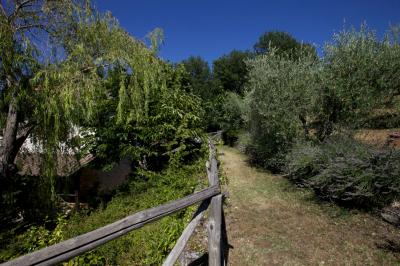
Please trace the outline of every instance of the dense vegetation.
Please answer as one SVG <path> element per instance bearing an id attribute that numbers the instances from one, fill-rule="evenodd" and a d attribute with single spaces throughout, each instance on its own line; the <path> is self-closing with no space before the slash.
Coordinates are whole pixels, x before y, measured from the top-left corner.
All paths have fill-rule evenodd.
<path id="1" fill-rule="evenodd" d="M 193 140 L 199 136 L 201 111 L 197 98 L 189 92 L 182 80 L 183 67 L 174 67 L 158 59 L 156 55 L 157 50 L 158 34 L 151 34 L 152 49 L 147 48 L 145 44 L 128 35 L 109 14 L 100 14 L 88 7 L 73 3 L 64 21 L 59 22 L 59 27 L 71 26 L 68 36 L 59 33 L 58 28 L 41 31 L 49 22 L 44 20 L 42 26 L 28 34 L 18 31 L 23 25 L 17 27 L 9 41 L 18 45 L 26 44 L 23 50 L 19 47 L 2 49 L 6 54 L 2 56 L 1 72 L 6 81 L 9 74 L 22 73 L 18 80 L 26 79 L 23 84 L 4 83 L 2 92 L 3 120 L 5 124 L 17 117 L 10 139 L 3 138 L 3 153 L 7 152 L 7 144 L 12 147 L 10 162 L 5 162 L 6 167 L 1 178 L 7 184 L 18 177 L 13 161 L 27 136 L 21 139 L 17 136 L 29 125 L 29 137 L 35 141 L 37 148 L 44 158 L 43 173 L 43 200 L 54 199 L 54 179 L 57 160 L 52 159 L 67 148 L 74 151 L 77 156 L 84 156 L 88 151 L 99 157 L 104 165 L 111 164 L 124 157 L 128 157 L 135 161 L 148 157 L 166 154 L 164 161 L 177 157 L 183 158 L 193 152 Z M 31 46 L 30 40 L 41 37 L 54 41 L 53 51 L 61 50 L 60 54 L 56 54 L 44 61 L 47 52 Z M 35 1 L 17 14 L 24 18 L 25 14 L 37 6 L 44 9 L 51 3 Z M 12 67 L 8 68 L 5 59 L 13 56 Z M 14 190 L 7 194 L 5 190 L 2 196 L 9 195 L 8 201 L 12 201 Z M 77 129 L 83 134 L 71 138 L 72 132 Z M 65 6 L 50 6 L 60 12 L 64 11 Z M 170 151 L 180 147 L 179 154 L 170 155 Z M 59 15 L 45 13 L 41 16 L 52 18 Z M 19 6 L 18 1 L 14 10 L 10 16 L 16 12 Z M 6 113 L 10 108 L 18 110 Z M 1 37 L 2 43 L 9 40 Z M 16 53 L 24 53 L 19 58 Z M 28 61 L 22 61 L 25 57 L 29 57 Z M 5 136 L 9 127 L 5 126 Z M 50 35 L 41 36 L 48 31 Z M 7 29 L 4 23 L 1 29 Z M 9 101 L 15 96 L 15 102 Z M 27 102 L 33 104 L 29 108 Z M 23 97 L 30 97 L 26 101 Z M 2 158 L 10 157 L 6 154 Z"/>
<path id="2" fill-rule="evenodd" d="M 168 201 L 180 198 L 194 192 L 194 189 L 205 185 L 206 178 L 204 172 L 205 158 L 208 154 L 206 149 L 203 149 L 198 160 L 185 166 L 171 166 L 160 172 L 156 172 L 145 170 L 139 170 L 130 178 L 129 182 L 120 187 L 113 199 L 103 208 L 99 208 L 91 212 L 76 213 L 67 218 L 63 216 L 58 217 L 55 228 L 43 226 L 31 226 L 25 233 L 18 236 L 7 243 L 7 247 L 0 252 L 1 261 L 7 260 L 13 257 L 30 252 L 95 229 L 123 218 L 130 214 L 162 204 Z M 66 265 L 130 265 L 134 264 L 159 265 L 169 252 L 195 209 L 189 208 L 174 215 L 166 217 L 156 223 L 146 226 L 127 235 L 102 246 L 94 251 L 78 257 L 71 261 Z"/>
<path id="3" fill-rule="evenodd" d="M 135 211 L 157 205 L 166 201 L 192 193 L 199 180 L 195 177 L 203 176 L 202 124 L 203 110 L 198 96 L 193 95 L 184 66 L 168 64 L 157 57 L 158 46 L 162 39 L 162 31 L 158 28 L 148 35 L 149 45 L 130 36 L 109 13 L 99 13 L 86 1 L 32 1 L 9 1 L 2 7 L 0 30 L 1 126 L 4 130 L 1 153 L 1 215 L 1 261 L 35 250 L 113 221 Z M 73 153 L 78 159 L 90 153 L 96 157 L 93 166 L 107 170 L 124 158 L 129 158 L 135 171 L 131 175 L 129 183 L 117 193 L 109 204 L 104 202 L 104 209 L 91 209 L 87 216 L 83 214 L 68 218 L 68 224 L 61 215 L 57 205 L 56 174 L 59 167 L 55 158 Z M 132 240 L 138 245 L 142 234 L 146 234 L 147 248 L 140 247 L 144 253 L 130 252 L 133 261 L 153 264 L 161 260 L 182 229 L 185 213 L 181 213 L 153 226 L 151 236 L 145 230 L 128 241 L 128 237 L 89 257 L 88 264 L 98 265 L 101 255 L 107 253 L 107 264 L 115 264 L 124 259 L 123 252 Z M 20 176 L 14 160 L 28 138 L 34 142 L 34 152 L 42 158 L 41 176 Z M 81 257 L 75 264 L 82 265 Z M 87 224 L 88 228 L 82 228 L 81 223 Z"/>
<path id="4" fill-rule="evenodd" d="M 352 136 L 355 130 L 370 128 L 395 128 L 400 126 L 399 76 L 400 48 L 398 27 L 391 27 L 382 38 L 378 38 L 376 33 L 364 24 L 357 30 L 353 28 L 336 33 L 323 49 L 323 56 L 319 58 L 314 47 L 309 44 L 299 42 L 288 33 L 276 31 L 265 32 L 254 45 L 254 51 L 235 51 L 214 61 L 212 72 L 206 63 L 201 64 L 207 69 L 207 86 L 211 86 L 214 97 L 201 99 L 212 109 L 205 120 L 211 130 L 222 129 L 225 143 L 231 145 L 238 143 L 250 156 L 251 162 L 276 172 L 285 172 L 290 179 L 303 186 L 312 187 L 321 198 L 338 201 L 348 205 L 367 208 L 382 207 L 398 199 L 400 181 L 396 165 L 399 163 L 398 152 L 389 147 L 380 148 L 361 143 Z M 191 82 L 195 88 L 197 83 Z"/>
<path id="5" fill-rule="evenodd" d="M 247 150 L 253 162 L 275 171 L 286 172 L 291 179 L 304 186 L 312 187 L 320 197 L 347 203 L 351 206 L 378 207 L 389 204 L 398 198 L 400 178 L 397 166 L 400 162 L 397 151 L 393 151 L 388 147 L 383 149 L 362 144 L 351 137 L 353 129 L 374 127 L 377 115 L 383 124 L 387 118 L 389 127 L 398 126 L 399 101 L 398 94 L 400 47 L 397 28 L 392 28 L 383 39 L 378 39 L 373 31 L 362 25 L 359 31 L 354 29 L 346 30 L 334 35 L 333 40 L 324 47 L 324 58 L 318 59 L 300 47 L 294 59 L 291 53 L 281 53 L 272 47 L 267 52 L 248 61 L 249 73 L 246 100 L 248 106 L 247 121 L 248 131 Z"/>
<path id="6" fill-rule="evenodd" d="M 281 172 L 298 185 L 310 187 L 322 198 L 364 208 L 383 207 L 400 198 L 400 152 L 387 147 L 382 148 L 360 143 L 353 137 L 354 129 L 400 127 L 400 56 L 399 29 L 393 26 L 381 40 L 365 24 L 359 29 L 344 30 L 334 35 L 332 41 L 324 46 L 322 58 L 318 56 L 314 45 L 300 42 L 286 32 L 274 31 L 263 33 L 252 50 L 242 51 L 235 50 L 218 58 L 211 65 L 199 56 L 191 56 L 177 65 L 163 61 L 156 55 L 163 36 L 161 28 L 149 33 L 147 43 L 136 39 L 127 33 L 111 14 L 98 12 L 88 1 L 29 1 L 0 2 L 0 126 L 3 130 L 0 163 L 1 196 L 0 205 L 0 262 L 94 229 L 137 211 L 192 193 L 202 181 L 205 151 L 203 133 L 222 130 L 225 143 L 231 145 L 239 143 L 249 155 L 251 162 L 276 172 Z M 64 215 L 57 206 L 57 157 L 72 153 L 78 160 L 89 153 L 96 157 L 92 167 L 108 170 L 124 158 L 130 158 L 134 170 L 127 183 L 114 192 L 112 199 L 103 202 L 99 208 L 92 207 L 86 212 Z M 106 245 L 71 261 L 71 265 L 159 264 L 177 239 L 190 213 L 189 209 Z M 28 138 L 33 142 L 35 151 L 42 160 L 40 177 L 20 175 L 15 160 Z"/>

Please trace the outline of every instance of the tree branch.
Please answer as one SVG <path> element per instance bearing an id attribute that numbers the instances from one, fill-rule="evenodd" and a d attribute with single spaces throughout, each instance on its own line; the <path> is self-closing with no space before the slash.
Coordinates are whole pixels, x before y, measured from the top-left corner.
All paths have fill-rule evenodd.
<path id="1" fill-rule="evenodd" d="M 86 73 L 91 70 L 93 69 L 102 67 L 103 68 L 107 67 L 111 65 L 110 63 L 105 63 L 107 64 L 102 64 L 93 66 L 89 66 L 87 67 L 81 68 L 82 73 Z"/>
<path id="2" fill-rule="evenodd" d="M 2 0 L 0 0 L 0 10 L 3 16 L 4 15 L 7 19 L 7 14 L 3 6 Z"/>
<path id="3" fill-rule="evenodd" d="M 17 155 L 25 141 L 28 137 L 30 133 L 31 133 L 35 126 L 36 125 L 31 125 L 29 126 L 28 126 L 23 129 L 22 128 L 22 132 L 18 132 L 13 149 L 11 152 L 11 158 L 13 158 L 12 160 L 14 161 Z"/>
<path id="4" fill-rule="evenodd" d="M 35 127 L 36 125 L 36 123 L 32 123 L 34 122 L 30 123 L 29 123 L 26 125 L 21 129 L 19 131 L 17 134 L 17 138 L 21 138 L 29 136 L 29 135 Z"/>
<path id="5" fill-rule="evenodd" d="M 27 4 L 33 1 L 34 0 L 26 0 L 16 5 L 16 6 L 13 13 L 8 17 L 8 20 L 11 21 L 16 17 L 17 17 L 18 14 L 20 10 L 24 8 Z"/>
<path id="6" fill-rule="evenodd" d="M 27 30 L 36 28 L 41 29 L 47 31 L 47 28 L 42 24 L 28 24 L 26 25 L 21 25 L 16 27 L 16 31 L 24 30 L 29 29 Z"/>

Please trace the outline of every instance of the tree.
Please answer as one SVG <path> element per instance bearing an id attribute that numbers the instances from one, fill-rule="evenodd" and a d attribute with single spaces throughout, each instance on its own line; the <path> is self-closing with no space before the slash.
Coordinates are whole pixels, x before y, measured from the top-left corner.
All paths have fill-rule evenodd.
<path id="1" fill-rule="evenodd" d="M 299 58 L 299 51 L 303 50 L 304 51 L 316 57 L 317 55 L 315 47 L 310 44 L 305 43 L 305 44 L 298 42 L 293 36 L 286 32 L 280 31 L 269 31 L 260 36 L 258 42 L 254 45 L 254 49 L 257 54 L 261 54 L 268 53 L 271 48 L 277 48 L 276 53 L 281 54 L 288 53 L 291 58 Z"/>
<path id="2" fill-rule="evenodd" d="M 248 60 L 249 73 L 248 92 L 246 99 L 248 114 L 248 127 L 250 135 L 250 143 L 248 150 L 253 161 L 273 170 L 281 170 L 286 152 L 290 149 L 292 144 L 300 139 L 307 138 L 309 133 L 308 128 L 314 117 L 313 114 L 314 109 L 318 104 L 317 100 L 320 83 L 321 69 L 319 61 L 309 54 L 304 55 L 301 59 L 295 60 L 291 59 L 288 54 L 282 54 L 276 53 L 276 49 L 272 49 L 266 54 L 261 55 L 252 60 Z"/>
<path id="3" fill-rule="evenodd" d="M 228 92 L 234 92 L 240 95 L 244 95 L 244 85 L 247 80 L 247 70 L 245 60 L 251 57 L 253 55 L 247 51 L 243 51 L 233 50 L 232 52 L 217 59 L 213 63 L 213 75 L 215 82 L 215 86 L 219 86 L 223 91 Z"/>
<path id="4" fill-rule="evenodd" d="M 56 167 L 54 158 L 63 144 L 72 144 L 67 142 L 70 131 L 78 126 L 90 125 L 96 117 L 105 96 L 114 99 L 116 103 L 112 112 L 116 124 L 125 129 L 131 127 L 133 123 L 138 127 L 147 125 L 147 121 L 152 115 L 161 116 L 160 109 L 153 110 L 155 100 L 161 95 L 166 97 L 179 92 L 172 90 L 171 78 L 176 73 L 156 56 L 157 38 L 152 38 L 152 49 L 147 48 L 144 43 L 136 40 L 120 27 L 116 20 L 108 13 L 102 14 L 93 9 L 87 0 L 83 3 L 67 1 L 10 1 L 7 6 L 1 6 L 1 64 L 2 95 L 1 102 L 4 125 L 3 146 L 1 153 L 1 178 L 11 177 L 15 171 L 14 158 L 29 134 L 35 141 L 44 157 L 46 177 L 54 177 Z M 120 67 L 120 81 L 117 87 L 118 94 L 108 91 L 108 71 Z M 50 51 L 43 51 L 41 44 L 51 40 Z M 41 43 L 33 43 L 37 38 Z"/>
<path id="5" fill-rule="evenodd" d="M 179 163 L 196 152 L 196 147 L 195 139 L 201 135 L 200 129 L 202 112 L 199 99 L 186 90 L 184 79 L 186 75 L 185 69 L 181 66 L 174 66 L 164 63 L 163 68 L 165 87 L 159 86 L 157 97 L 153 97 L 149 105 L 148 114 L 120 123 L 117 113 L 121 88 L 128 87 L 134 79 L 134 75 L 119 65 L 111 70 L 105 83 L 106 88 L 104 96 L 99 102 L 97 116 L 86 125 L 93 134 L 89 139 L 93 141 L 91 151 L 99 159 L 101 167 L 108 167 L 127 157 L 134 161 L 141 162 L 142 166 L 150 170 L 160 170 L 169 161 L 174 160 Z"/>
<path id="6" fill-rule="evenodd" d="M 71 1 L 40 1 L 32 0 L 18 1 L 12 1 L 0 2 L 0 68 L 1 104 L 1 126 L 3 130 L 2 147 L 0 153 L 0 178 L 2 179 L 14 174 L 15 170 L 14 160 L 20 148 L 28 136 L 35 128 L 39 128 L 42 117 L 38 117 L 37 103 L 44 98 L 40 84 L 33 85 L 31 81 L 38 71 L 43 68 L 43 54 L 40 49 L 45 44 L 44 39 L 52 39 L 61 29 L 69 33 L 73 10 L 78 4 Z"/>
<path id="7" fill-rule="evenodd" d="M 207 62 L 199 56 L 191 56 L 181 62 L 185 68 L 188 74 L 189 83 L 190 83 L 193 93 L 197 95 L 204 100 L 209 100 L 213 96 L 213 92 L 212 79 L 210 68 Z"/>
<path id="8" fill-rule="evenodd" d="M 332 41 L 325 46 L 324 50 L 325 74 L 324 83 L 326 88 L 321 95 L 326 95 L 327 101 L 322 105 L 325 117 L 331 116 L 330 121 L 335 123 L 339 122 L 347 126 L 356 127 L 361 125 L 373 115 L 383 109 L 389 109 L 393 111 L 398 111 L 397 98 L 400 93 L 400 80 L 397 78 L 400 74 L 400 53 L 399 34 L 394 27 L 386 34 L 382 40 L 379 40 L 375 32 L 371 30 L 364 23 L 358 32 L 355 28 L 348 30 L 344 30 L 334 35 Z"/>

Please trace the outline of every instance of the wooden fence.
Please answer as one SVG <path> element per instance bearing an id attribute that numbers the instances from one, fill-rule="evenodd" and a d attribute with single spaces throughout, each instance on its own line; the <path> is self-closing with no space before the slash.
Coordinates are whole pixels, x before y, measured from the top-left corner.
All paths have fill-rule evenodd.
<path id="1" fill-rule="evenodd" d="M 209 208 L 208 221 L 208 264 L 213 266 L 216 265 L 222 265 L 226 263 L 223 246 L 223 239 L 225 232 L 225 224 L 223 220 L 222 199 L 218 175 L 218 169 L 215 146 L 211 140 L 209 140 L 209 159 L 206 166 L 209 184 L 208 188 L 202 190 L 180 199 L 149 209 L 144 210 L 102 227 L 87 233 L 62 242 L 28 254 L 7 262 L 1 265 L 5 266 L 18 265 L 52 265 L 69 260 L 83 253 L 94 249 L 97 247 L 126 234 L 147 224 L 186 208 L 197 203 L 201 203 L 190 222 L 184 230 L 182 234 L 177 241 L 175 246 L 170 253 L 162 265 L 174 265 L 184 249 L 195 229 L 204 215 L 205 211 Z"/>

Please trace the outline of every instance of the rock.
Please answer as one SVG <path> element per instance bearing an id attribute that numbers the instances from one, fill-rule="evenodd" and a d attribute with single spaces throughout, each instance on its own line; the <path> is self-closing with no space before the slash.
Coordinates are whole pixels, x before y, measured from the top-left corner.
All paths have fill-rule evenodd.
<path id="1" fill-rule="evenodd" d="M 188 265 L 192 262 L 198 260 L 201 256 L 202 255 L 198 252 L 190 251 L 185 251 L 187 250 L 183 251 L 180 257 L 179 256 L 179 261 L 180 265 Z"/>
<path id="2" fill-rule="evenodd" d="M 389 134 L 389 137 L 392 138 L 400 138 L 400 132 L 393 132 Z"/>
<path id="3" fill-rule="evenodd" d="M 395 202 L 390 205 L 390 206 L 383 208 L 383 210 L 381 212 L 381 217 L 386 221 L 394 225 L 399 226 L 400 226 L 400 203 L 396 202 Z"/>

